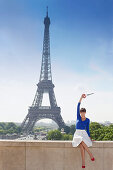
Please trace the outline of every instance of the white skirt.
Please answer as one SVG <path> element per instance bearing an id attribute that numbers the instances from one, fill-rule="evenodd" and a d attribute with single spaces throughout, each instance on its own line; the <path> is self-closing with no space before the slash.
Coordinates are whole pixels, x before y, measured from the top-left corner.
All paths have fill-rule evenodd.
<path id="1" fill-rule="evenodd" d="M 76 129 L 76 130 L 73 137 L 72 144 L 73 147 L 77 147 L 83 140 L 84 142 L 88 147 L 92 146 L 92 142 L 86 131 L 87 130 Z"/>

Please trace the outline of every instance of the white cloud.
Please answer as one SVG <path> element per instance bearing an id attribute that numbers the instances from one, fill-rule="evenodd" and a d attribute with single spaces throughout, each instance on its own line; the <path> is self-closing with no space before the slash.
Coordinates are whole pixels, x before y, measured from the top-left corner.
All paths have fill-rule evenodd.
<path id="1" fill-rule="evenodd" d="M 89 66 L 91 69 L 91 70 L 95 71 L 96 75 L 97 73 L 99 77 L 102 76 L 100 77 L 105 79 L 106 76 L 108 78 L 106 79 L 113 80 L 113 73 L 111 73 L 111 72 L 101 68 L 101 66 L 97 64 L 95 60 L 93 59 L 91 60 L 90 61 Z"/>
<path id="2" fill-rule="evenodd" d="M 93 92 L 95 93 L 91 96 L 88 96 L 87 99 L 83 100 L 82 105 L 83 106 L 87 108 L 87 117 L 88 115 L 91 119 L 91 121 L 99 121 L 99 122 L 108 120 L 112 122 L 113 122 L 113 115 L 112 111 L 113 103 L 113 91 L 111 91 L 108 87 L 108 90 L 99 89 L 97 85 L 99 82 L 100 84 L 102 80 L 103 81 L 103 77 L 100 75 L 88 76 L 84 76 L 84 74 L 78 74 L 72 73 L 68 71 L 64 70 L 59 70 L 59 74 L 57 71 L 55 85 L 56 85 L 55 89 L 57 100 L 59 104 L 59 105 L 62 109 L 62 115 L 66 121 L 69 120 L 75 119 L 76 117 L 76 109 L 77 103 L 82 93 L 88 93 Z M 106 77 L 104 77 L 104 81 L 105 80 L 109 82 L 109 78 L 106 73 Z M 95 82 L 97 82 L 96 86 L 95 87 Z"/>
<path id="3" fill-rule="evenodd" d="M 59 68 L 58 70 L 54 70 L 55 74 L 53 78 L 53 83 L 55 84 L 55 88 L 54 88 L 56 99 L 58 104 L 61 108 L 61 114 L 65 122 L 66 121 L 71 120 L 75 120 L 76 118 L 76 109 L 77 103 L 82 93 L 87 93 L 94 92 L 94 94 L 90 96 L 83 100 L 82 105 L 84 107 L 86 107 L 87 111 L 87 117 L 88 117 L 93 121 L 105 121 L 107 120 L 113 122 L 113 115 L 112 111 L 113 103 L 113 92 L 109 88 L 105 90 L 98 88 L 98 84 L 103 80 L 103 77 L 99 75 L 90 76 L 78 73 L 76 74 L 73 72 L 69 71 Z M 32 103 L 35 95 L 36 89 L 37 88 L 36 83 L 32 75 L 26 77 L 25 75 L 29 75 L 30 71 L 24 73 L 24 79 L 16 78 L 12 80 L 8 79 L 3 81 L 1 79 L 0 88 L 0 110 L 1 116 L 0 120 L 3 121 L 9 121 L 22 122 L 28 112 L 28 106 L 31 106 Z M 106 73 L 105 81 L 108 81 L 108 85 L 109 83 L 109 78 Z M 95 84 L 96 81 L 96 86 Z"/>

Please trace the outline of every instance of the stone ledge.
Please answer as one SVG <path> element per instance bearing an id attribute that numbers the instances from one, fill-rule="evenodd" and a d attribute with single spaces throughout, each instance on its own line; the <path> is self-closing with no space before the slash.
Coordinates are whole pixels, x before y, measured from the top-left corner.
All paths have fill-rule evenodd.
<path id="1" fill-rule="evenodd" d="M 45 140 L 47 141 L 41 140 L 22 140 L 24 141 L 20 140 L 0 140 L 0 146 L 25 146 L 23 147 L 28 146 L 32 146 L 36 147 L 36 146 L 51 147 L 56 147 L 60 148 L 61 146 L 61 148 L 65 147 L 63 148 L 67 147 L 65 148 L 70 147 L 68 148 L 72 147 L 70 148 L 74 147 L 72 145 L 72 141 L 68 141 L 64 140 L 66 141 L 51 140 Z M 88 148 L 100 148 L 104 147 L 105 149 L 105 147 L 109 148 L 113 148 L 113 141 L 93 141 L 93 145 L 90 147 Z"/>
<path id="2" fill-rule="evenodd" d="M 45 141 L 27 140 L 21 141 L 23 140 L 0 140 L 0 170 L 82 170 L 81 166 L 82 164 L 80 148 L 78 147 L 73 147 L 72 145 L 72 141 L 67 141 L 49 140 Z M 85 150 L 85 156 L 86 170 L 113 170 L 113 141 L 93 141 L 93 146 L 89 147 L 89 149 L 93 154 L 95 158 L 94 162 L 91 161 L 89 156 L 87 152 Z"/>

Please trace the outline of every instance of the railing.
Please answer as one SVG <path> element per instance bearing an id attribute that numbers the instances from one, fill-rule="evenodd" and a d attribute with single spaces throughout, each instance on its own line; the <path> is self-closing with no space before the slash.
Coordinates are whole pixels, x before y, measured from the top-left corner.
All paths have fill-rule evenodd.
<path id="1" fill-rule="evenodd" d="M 39 109 L 51 109 L 51 107 L 49 106 L 39 106 Z"/>

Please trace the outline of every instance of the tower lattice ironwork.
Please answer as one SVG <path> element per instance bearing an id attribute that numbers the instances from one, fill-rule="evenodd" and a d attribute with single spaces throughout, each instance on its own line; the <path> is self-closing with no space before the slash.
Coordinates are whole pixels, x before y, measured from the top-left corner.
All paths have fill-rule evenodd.
<path id="1" fill-rule="evenodd" d="M 37 85 L 37 90 L 31 107 L 29 107 L 27 116 L 25 118 L 21 125 L 22 131 L 28 134 L 28 133 L 32 132 L 34 126 L 37 121 L 41 119 L 48 118 L 54 120 L 60 128 L 65 127 L 65 124 L 61 115 L 61 108 L 57 106 L 57 104 L 54 92 L 54 85 L 52 82 L 51 64 L 50 57 L 50 40 L 49 33 L 50 19 L 48 16 L 48 7 L 47 9 L 47 13 L 45 18 L 44 19 L 44 26 L 45 24 L 44 33 L 43 48 L 42 59 L 41 70 L 40 75 L 39 82 Z M 48 93 L 49 96 L 50 106 L 42 106 L 43 95 L 44 93 Z"/>

